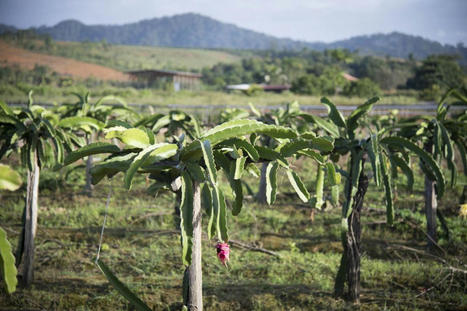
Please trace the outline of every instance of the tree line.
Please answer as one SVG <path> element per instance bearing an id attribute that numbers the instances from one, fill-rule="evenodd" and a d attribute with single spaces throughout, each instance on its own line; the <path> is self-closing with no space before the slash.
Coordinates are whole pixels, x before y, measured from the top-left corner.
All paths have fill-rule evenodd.
<path id="1" fill-rule="evenodd" d="M 341 94 L 345 96 L 370 97 L 390 91 L 407 92 L 411 91 L 423 99 L 434 100 L 451 88 L 465 88 L 465 68 L 461 67 L 456 56 L 448 55 L 431 55 L 421 62 L 411 59 L 407 60 L 369 56 L 360 56 L 347 50 L 338 49 L 321 52 L 304 50 L 300 52 L 259 52 L 257 57 L 244 59 L 238 64 L 219 64 L 203 70 L 203 81 L 214 88 L 221 89 L 229 84 L 249 83 L 254 84 L 289 84 L 293 93 L 321 96 Z M 353 81 L 345 78 L 344 74 L 349 74 L 358 79 Z"/>

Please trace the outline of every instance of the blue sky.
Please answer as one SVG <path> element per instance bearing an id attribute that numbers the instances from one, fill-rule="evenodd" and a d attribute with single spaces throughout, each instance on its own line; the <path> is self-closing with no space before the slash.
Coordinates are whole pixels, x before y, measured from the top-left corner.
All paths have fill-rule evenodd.
<path id="1" fill-rule="evenodd" d="M 417 35 L 444 43 L 455 44 L 462 41 L 467 46 L 467 0 L 270 0 L 266 1 L 254 0 L 151 0 L 0 0 L 0 23 L 12 25 L 22 28 L 44 25 L 53 25 L 65 19 L 73 18 L 88 24 L 122 24 L 150 18 L 192 12 L 203 14 L 224 22 L 232 23 L 242 27 L 276 36 L 311 41 L 320 41 L 329 42 L 357 35 L 396 31 Z"/>

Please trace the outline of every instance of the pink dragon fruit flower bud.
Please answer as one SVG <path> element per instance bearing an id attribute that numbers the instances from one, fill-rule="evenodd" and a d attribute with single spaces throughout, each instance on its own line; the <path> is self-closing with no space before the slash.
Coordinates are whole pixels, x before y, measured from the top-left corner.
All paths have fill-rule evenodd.
<path id="1" fill-rule="evenodd" d="M 228 244 L 226 243 L 217 243 L 216 248 L 217 252 L 217 256 L 223 265 L 226 266 L 228 261 L 229 261 L 229 257 L 230 249 Z"/>

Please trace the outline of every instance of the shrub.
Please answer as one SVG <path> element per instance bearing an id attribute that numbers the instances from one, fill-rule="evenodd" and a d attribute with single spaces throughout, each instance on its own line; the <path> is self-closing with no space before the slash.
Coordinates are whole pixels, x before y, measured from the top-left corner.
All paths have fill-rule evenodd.
<path id="1" fill-rule="evenodd" d="M 368 78 L 364 78 L 357 81 L 354 81 L 344 87 L 343 92 L 344 95 L 354 97 L 352 96 L 359 97 L 364 97 L 366 98 L 379 95 L 381 94 L 381 90 L 377 84 Z"/>

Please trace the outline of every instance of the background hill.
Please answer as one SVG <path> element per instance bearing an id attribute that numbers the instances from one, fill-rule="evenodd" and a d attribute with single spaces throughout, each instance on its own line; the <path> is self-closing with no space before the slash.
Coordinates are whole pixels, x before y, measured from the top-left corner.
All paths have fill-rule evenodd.
<path id="1" fill-rule="evenodd" d="M 98 41 L 105 40 L 110 43 L 116 44 L 161 46 L 172 47 L 250 49 L 291 48 L 299 48 L 307 45 L 307 43 L 295 41 L 288 39 L 282 39 L 241 28 L 231 24 L 223 23 L 211 18 L 197 14 L 189 13 L 169 17 L 155 18 L 122 25 L 87 25 L 75 20 L 66 20 L 52 27 L 38 27 L 36 32 L 50 34 L 55 40 L 70 41 Z"/>
<path id="2" fill-rule="evenodd" d="M 408 35 L 396 32 L 385 34 L 375 34 L 367 36 L 360 36 L 330 43 L 298 41 L 284 38 L 280 38 L 249 30 L 231 24 L 223 23 L 209 17 L 191 13 L 167 17 L 155 18 L 122 25 L 87 25 L 75 20 L 67 20 L 50 27 L 40 27 L 33 30 L 43 34 L 49 34 L 54 40 L 71 41 L 104 41 L 115 44 L 194 48 L 255 50 L 278 49 L 286 49 L 295 50 L 305 48 L 317 50 L 340 48 L 346 48 L 352 51 L 357 50 L 364 54 L 389 56 L 406 58 L 410 55 L 418 59 L 422 59 L 431 54 L 459 54 L 462 63 L 467 63 L 467 49 L 462 45 L 455 46 L 442 44 L 417 36 Z M 15 30 L 15 28 L 7 25 L 0 25 L 0 33 Z"/>
<path id="3" fill-rule="evenodd" d="M 458 54 L 462 59 L 467 59 L 467 49 L 462 45 L 455 46 L 449 45 L 444 45 L 438 42 L 426 39 L 420 36 L 414 36 L 405 34 L 398 32 L 394 32 L 387 34 L 378 34 L 359 36 L 344 40 L 334 42 L 327 45 L 327 48 L 345 48 L 351 50 L 357 50 L 362 54 L 367 54 L 384 56 L 387 55 L 394 57 L 408 58 L 411 53 L 414 58 L 421 59 L 433 54 Z"/>

